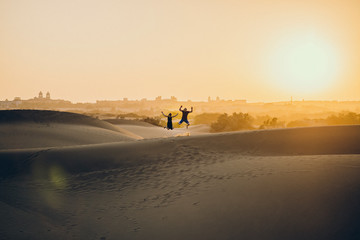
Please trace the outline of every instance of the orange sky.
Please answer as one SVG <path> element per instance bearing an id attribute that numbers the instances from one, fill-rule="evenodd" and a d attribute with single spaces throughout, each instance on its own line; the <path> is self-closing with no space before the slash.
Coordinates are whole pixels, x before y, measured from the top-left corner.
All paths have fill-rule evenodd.
<path id="1" fill-rule="evenodd" d="M 9 99 L 19 96 L 25 99 L 33 97 L 40 91 L 50 91 L 53 98 L 62 98 L 77 102 L 92 101 L 104 99 L 114 100 L 126 97 L 133 99 L 176 96 L 181 100 L 206 100 L 208 96 L 230 99 L 246 99 L 250 101 L 271 101 L 288 100 L 292 95 L 294 99 L 335 100 L 360 100 L 360 0 L 304 0 L 300 1 L 282 0 L 256 0 L 252 1 L 228 0 L 193 0 L 189 1 L 159 0 L 133 0 L 129 1 L 111 0 L 0 0 L 0 100 Z M 299 86 L 293 82 L 295 72 L 298 81 L 308 77 L 308 85 Z M 289 66 L 288 58 L 299 53 L 303 59 L 299 62 L 296 58 Z M 318 75 L 324 83 L 316 86 L 311 84 Z M 294 68 L 292 73 L 282 72 Z M 310 71 L 304 74 L 295 71 Z M 304 41 L 310 44 L 302 45 Z"/>

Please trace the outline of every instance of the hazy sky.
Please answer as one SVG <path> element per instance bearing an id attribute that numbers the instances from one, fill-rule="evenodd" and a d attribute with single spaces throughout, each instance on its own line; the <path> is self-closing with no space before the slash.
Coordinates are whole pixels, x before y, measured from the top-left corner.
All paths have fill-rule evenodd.
<path id="1" fill-rule="evenodd" d="M 250 101 L 273 101 L 293 99 L 360 100 L 360 0 L 354 0 L 212 0 L 134 0 L 128 1 L 112 0 L 0 0 L 0 100 L 9 99 L 19 96 L 25 99 L 33 97 L 41 90 L 45 92 L 50 91 L 53 98 L 62 98 L 77 102 L 107 99 L 114 100 L 126 97 L 130 99 L 153 98 L 159 95 L 167 98 L 173 95 L 182 100 L 206 100 L 208 96 L 229 99 L 246 99 Z"/>

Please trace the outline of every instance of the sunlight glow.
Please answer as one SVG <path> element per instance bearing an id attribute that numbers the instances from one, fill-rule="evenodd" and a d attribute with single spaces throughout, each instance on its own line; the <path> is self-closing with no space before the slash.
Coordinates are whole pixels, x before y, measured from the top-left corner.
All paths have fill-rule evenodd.
<path id="1" fill-rule="evenodd" d="M 339 57 L 334 46 L 330 45 L 326 40 L 314 35 L 306 35 L 299 37 L 299 36 L 288 39 L 275 48 L 270 58 L 271 75 L 273 80 L 277 86 L 284 90 L 293 93 L 307 94 L 310 93 L 317 93 L 329 88 L 333 85 L 339 72 Z"/>

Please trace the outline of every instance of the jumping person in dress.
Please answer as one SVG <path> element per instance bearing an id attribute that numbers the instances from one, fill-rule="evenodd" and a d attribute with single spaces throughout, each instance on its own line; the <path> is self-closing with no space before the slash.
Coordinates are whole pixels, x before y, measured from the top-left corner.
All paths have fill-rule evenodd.
<path id="1" fill-rule="evenodd" d="M 167 127 L 164 128 L 168 128 L 166 129 L 170 130 L 168 129 L 172 130 L 173 130 L 172 118 L 176 117 L 178 114 L 177 114 L 174 116 L 173 117 L 171 113 L 168 114 L 170 115 L 166 115 L 162 112 L 161 112 L 166 118 L 167 116 L 168 121 L 167 122 Z"/>
<path id="2" fill-rule="evenodd" d="M 187 111 L 187 108 L 184 108 L 184 110 L 182 110 L 182 104 L 179 109 L 179 111 L 183 112 L 182 113 L 182 117 L 179 123 L 177 124 L 181 125 L 183 121 L 184 122 L 188 125 L 186 127 L 187 129 L 190 124 L 187 117 L 188 117 L 188 114 L 193 112 L 193 107 L 191 107 L 191 111 Z"/>

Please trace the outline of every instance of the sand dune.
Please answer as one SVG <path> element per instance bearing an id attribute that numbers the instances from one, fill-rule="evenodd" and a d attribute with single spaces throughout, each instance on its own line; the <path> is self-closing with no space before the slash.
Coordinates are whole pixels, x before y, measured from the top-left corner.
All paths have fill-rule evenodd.
<path id="1" fill-rule="evenodd" d="M 145 139 L 156 138 L 165 138 L 169 137 L 186 136 L 194 136 L 209 133 L 209 127 L 205 125 L 196 125 L 192 126 L 188 129 L 184 128 L 186 127 L 180 128 L 176 128 L 172 130 L 167 130 L 162 127 L 154 126 L 153 125 L 149 126 L 143 126 L 128 124 L 123 124 L 121 125 L 115 125 L 117 126 L 139 136 L 140 136 Z"/>
<path id="2" fill-rule="evenodd" d="M 150 127 L 154 129 L 158 129 L 158 130 L 162 129 L 162 128 L 143 121 L 136 120 L 120 119 L 106 119 L 103 121 L 105 121 L 117 126 L 133 126 Z M 208 125 L 204 124 L 200 124 L 196 125 L 190 125 L 190 128 L 188 129 L 185 128 L 185 125 L 181 125 L 184 127 L 180 128 L 176 128 L 172 131 L 168 131 L 171 134 L 171 132 L 175 131 L 186 132 L 184 131 L 190 132 L 191 135 L 203 133 L 208 133 L 210 132 L 210 128 Z M 175 119 L 174 121 L 174 125 L 177 125 L 177 121 Z M 146 128 L 142 128 L 143 131 Z M 177 133 L 173 134 L 172 135 L 177 135 L 175 134 Z"/>
<path id="3" fill-rule="evenodd" d="M 182 136 L 192 136 L 204 134 L 209 133 L 210 127 L 204 124 L 198 125 L 192 125 L 188 130 L 183 124 L 183 128 L 176 128 L 172 130 L 167 130 L 162 127 L 157 126 L 141 121 L 136 120 L 118 119 L 106 119 L 104 120 L 114 125 L 133 133 L 146 139 L 155 138 L 162 138 Z M 178 124 L 175 121 L 174 124 Z"/>
<path id="4" fill-rule="evenodd" d="M 142 138 L 124 130 L 123 133 L 91 126 L 68 124 L 58 124 L 54 123 L 50 125 L 23 123 L 21 124 L 0 124 L 0 135 L 2 136 L 0 140 L 0 149 L 17 149 L 28 148 L 51 147 L 68 146 L 90 144 L 110 142 L 131 141 Z"/>
<path id="5" fill-rule="evenodd" d="M 0 111 L 0 149 L 15 149 L 30 148 L 49 147 L 68 146 L 89 144 L 110 142 L 129 141 L 137 140 L 143 138 L 124 129 L 117 127 L 105 122 L 85 116 L 77 114 L 63 112 L 47 111 L 23 110 L 25 111 L 15 110 L 13 111 Z"/>
<path id="6" fill-rule="evenodd" d="M 332 127 L 293 128 L 287 129 L 251 131 L 194 136 L 165 139 L 151 139 L 138 142 L 123 142 L 96 144 L 80 146 L 74 146 L 58 148 L 49 148 L 14 150 L 6 150 L 0 151 L 0 155 L 2 159 L 0 176 L 11 172 L 6 169 L 13 169 L 14 173 L 28 171 L 31 167 L 24 167 L 18 162 L 13 159 L 26 160 L 27 164 L 34 164 L 38 161 L 44 161 L 44 164 L 54 164 L 61 165 L 67 172 L 76 173 L 131 166 L 135 166 L 141 164 L 150 164 L 164 158 L 168 155 L 180 154 L 180 149 L 187 152 L 191 149 L 196 149 L 196 152 L 186 153 L 190 155 L 194 154 L 218 152 L 230 154 L 235 153 L 245 155 L 267 156 L 298 155 L 360 154 L 360 126 L 336 126 Z M 46 160 L 51 158 L 51 162 Z"/>
<path id="7" fill-rule="evenodd" d="M 155 125 L 148 123 L 144 121 L 137 120 L 125 119 L 104 119 L 103 121 L 110 123 L 114 125 L 130 125 L 134 126 L 151 127 L 156 127 Z"/>
<path id="8" fill-rule="evenodd" d="M 0 212 L 1 216 L 0 239 L 214 239 L 358 239 L 360 235 L 358 225 L 360 218 L 360 126 L 338 126 L 251 131 L 151 139 L 98 144 L 0 150 Z"/>
<path id="9" fill-rule="evenodd" d="M 89 117 L 85 115 L 67 112 L 63 112 L 46 110 L 0 110 L 0 123 L 27 123 L 50 124 L 54 123 L 71 124 L 75 124 L 91 126 L 102 128 L 114 131 L 119 131 L 119 129 L 108 123 L 94 118 Z"/>

